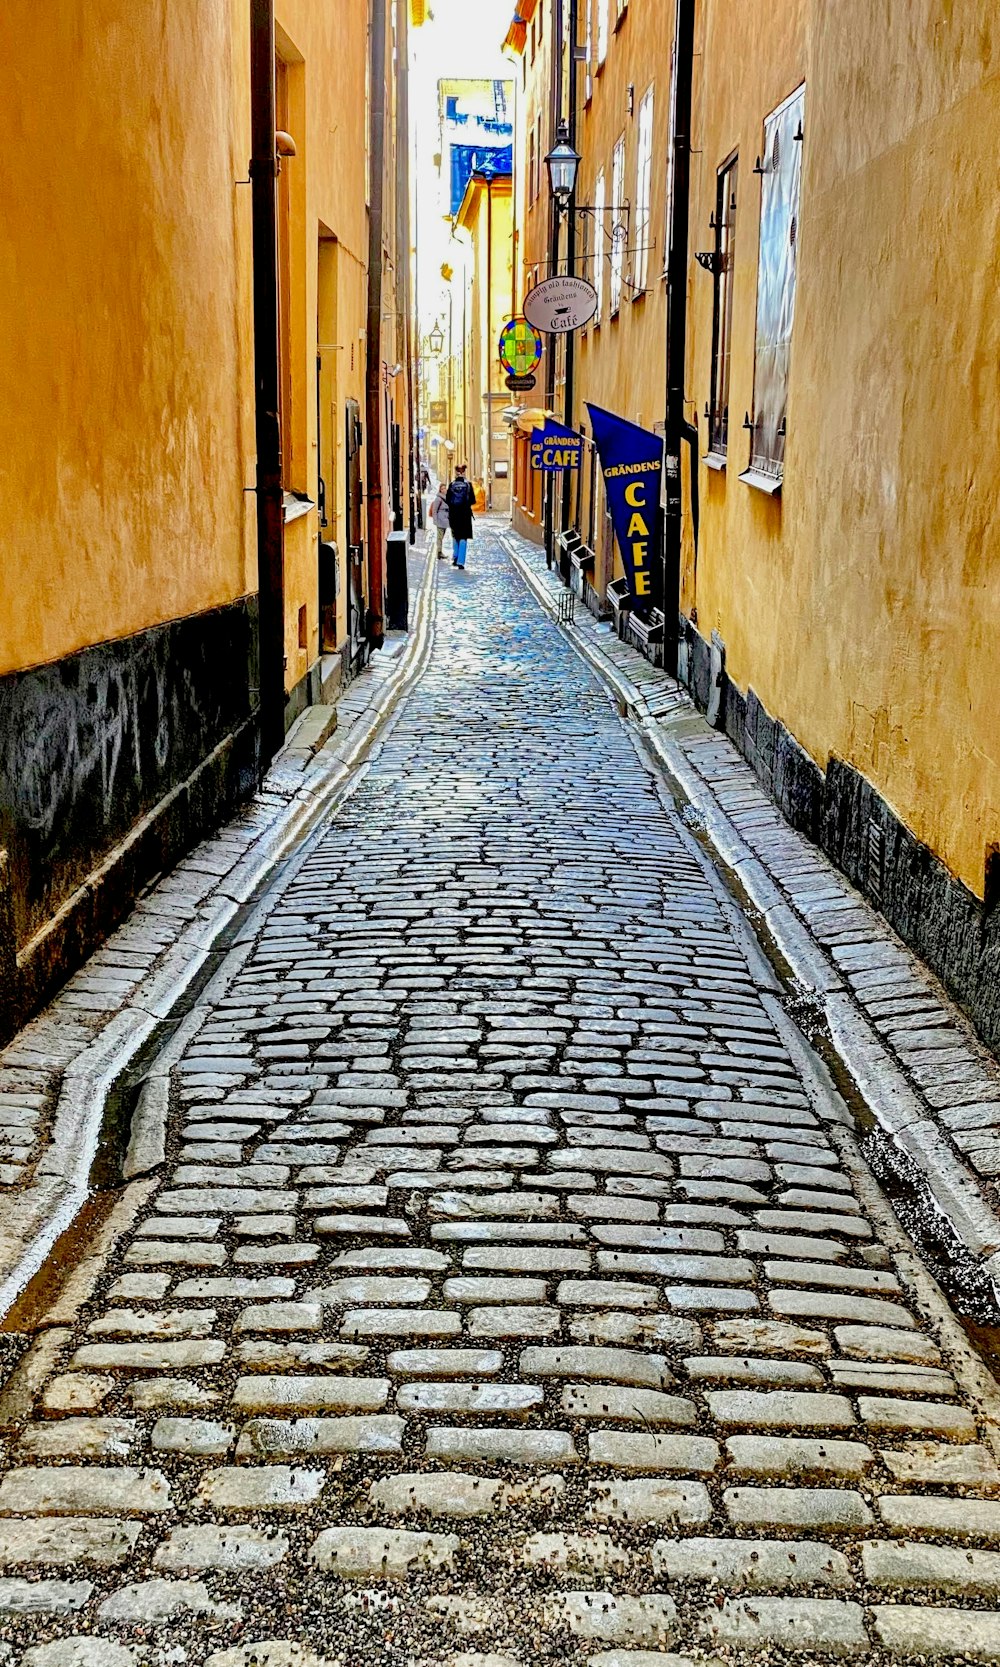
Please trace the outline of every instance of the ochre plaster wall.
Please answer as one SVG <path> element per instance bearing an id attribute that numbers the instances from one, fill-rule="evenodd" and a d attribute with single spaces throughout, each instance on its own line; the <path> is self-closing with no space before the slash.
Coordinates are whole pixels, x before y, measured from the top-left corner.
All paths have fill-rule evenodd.
<path id="1" fill-rule="evenodd" d="M 364 414 L 367 246 L 366 163 L 368 142 L 365 93 L 368 38 L 367 8 L 314 5 L 305 0 L 277 0 L 277 49 L 288 79 L 289 120 L 297 154 L 281 164 L 289 202 L 289 379 L 292 405 L 282 438 L 285 485 L 318 503 L 318 468 L 316 367 L 317 347 L 323 344 L 322 415 L 329 523 L 322 536 L 338 545 L 342 579 L 337 611 L 337 638 L 342 644 L 347 631 L 347 542 L 344 443 L 344 401 L 356 398 Z M 316 660 L 320 648 L 317 568 L 318 508 L 285 526 L 285 611 L 286 687 L 293 688 Z M 336 334 L 328 339 L 319 329 L 319 242 L 321 236 L 336 239 L 336 298 L 327 315 L 335 318 Z M 306 647 L 300 647 L 298 619 L 301 606 L 306 607 Z"/>
<path id="2" fill-rule="evenodd" d="M 0 174 L 0 513 L 0 673 L 53 661 L 81 648 L 226 603 L 255 588 L 253 498 L 244 494 L 247 435 L 252 433 L 249 289 L 238 274 L 249 252 L 249 192 L 234 183 L 247 172 L 246 107 L 233 70 L 249 60 L 243 7 L 224 0 L 154 0 L 125 10 L 116 0 L 48 0 L 44 6 L 15 0 L 0 10 L 0 68 L 7 158 Z"/>
<path id="3" fill-rule="evenodd" d="M 982 897 L 985 847 L 1000 836 L 1000 711 L 992 665 L 1000 630 L 1000 431 L 996 422 L 1000 374 L 1000 199 L 995 186 L 1000 117 L 1000 19 L 975 0 L 914 0 L 902 7 L 859 0 L 708 1 L 696 77 L 698 104 L 692 226 L 694 247 L 707 247 L 717 165 L 738 145 L 740 169 L 728 472 L 702 479 L 702 531 L 696 584 L 689 555 L 685 592 L 704 636 L 718 628 L 727 646 L 727 670 L 742 689 L 750 685 L 822 766 L 834 754 L 864 773 L 904 822 Z M 736 479 L 747 458 L 741 418 L 752 402 L 759 192 L 752 170 L 766 114 L 803 80 L 806 90 L 797 300 L 792 345 L 784 487 L 779 501 L 767 500 Z M 688 396 L 700 410 L 709 392 L 712 280 L 694 272 Z"/>
<path id="4" fill-rule="evenodd" d="M 484 491 L 490 446 L 488 391 L 492 390 L 493 434 L 493 460 L 509 460 L 509 441 L 499 413 L 508 400 L 498 354 L 499 337 L 512 312 L 513 201 L 511 176 L 497 176 L 489 188 L 474 175 L 467 188 L 455 225 L 470 238 L 467 362 L 467 403 L 472 426 L 473 448 L 467 462 L 478 493 Z M 508 507 L 510 475 L 494 481 L 494 508 L 500 513 Z"/>
<path id="5" fill-rule="evenodd" d="M 594 283 L 599 252 L 603 271 L 603 307 L 601 316 L 577 339 L 577 421 L 588 422 L 584 403 L 587 399 L 647 428 L 662 420 L 665 400 L 666 297 L 664 284 L 666 159 L 669 140 L 670 46 L 673 22 L 672 7 L 661 0 L 631 0 L 618 29 L 613 28 L 614 0 L 610 0 L 611 26 L 606 62 L 596 68 L 596 24 L 593 46 L 595 57 L 592 98 L 586 102 L 586 65 L 579 65 L 578 149 L 582 155 L 576 196 L 581 204 L 594 205 L 596 177 L 604 169 L 606 205 L 611 208 L 613 151 L 619 136 L 625 135 L 624 197 L 631 206 L 628 249 L 634 252 L 639 106 L 648 89 L 653 87 L 653 166 L 645 289 L 641 294 L 623 283 L 620 307 L 614 316 L 610 309 L 610 233 L 618 215 L 578 216 L 578 251 L 588 237 L 590 258 L 576 267 Z M 624 261 L 626 273 L 636 257 L 630 251 Z M 629 87 L 633 109 L 629 113 Z"/>

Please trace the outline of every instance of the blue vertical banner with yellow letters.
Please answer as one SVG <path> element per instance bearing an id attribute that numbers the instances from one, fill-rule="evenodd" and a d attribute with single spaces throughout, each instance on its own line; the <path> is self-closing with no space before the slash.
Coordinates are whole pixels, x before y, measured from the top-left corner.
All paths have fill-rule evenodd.
<path id="1" fill-rule="evenodd" d="M 653 578 L 660 556 L 659 508 L 663 449 L 662 437 L 588 403 L 594 442 L 602 468 L 608 508 L 623 561 L 628 588 L 639 612 L 647 612 L 652 604 Z"/>

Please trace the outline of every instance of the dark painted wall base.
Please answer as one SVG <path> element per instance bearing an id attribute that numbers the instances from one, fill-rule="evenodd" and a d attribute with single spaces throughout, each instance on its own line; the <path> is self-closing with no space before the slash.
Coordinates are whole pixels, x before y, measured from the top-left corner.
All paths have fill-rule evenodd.
<path id="1" fill-rule="evenodd" d="M 791 825 L 815 842 L 943 982 L 992 1050 L 1000 1052 L 1000 912 L 997 908 L 1000 874 L 995 856 L 987 867 L 984 904 L 903 824 L 872 785 L 849 764 L 832 757 L 824 774 L 780 721 L 767 712 L 752 689 L 744 697 L 722 669 L 718 726 L 732 739 Z M 713 692 L 712 649 L 688 619 L 680 619 L 681 637 L 687 649 L 687 683 L 698 705 L 707 711 Z"/>
<path id="2" fill-rule="evenodd" d="M 246 598 L 220 609 L 160 625 L 126 639 L 95 645 L 60 662 L 0 678 L 0 1041 L 28 1020 L 127 914 L 144 883 L 169 867 L 255 790 L 259 777 L 257 598 Z"/>

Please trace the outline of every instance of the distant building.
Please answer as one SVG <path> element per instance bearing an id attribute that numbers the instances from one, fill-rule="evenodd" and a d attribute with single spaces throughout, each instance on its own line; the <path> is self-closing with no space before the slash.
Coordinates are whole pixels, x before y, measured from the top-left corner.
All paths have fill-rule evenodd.
<path id="1" fill-rule="evenodd" d="M 513 217 L 512 178 L 509 167 L 494 166 L 493 155 L 499 164 L 504 153 L 495 151 L 470 173 L 456 219 L 456 228 L 469 236 L 469 257 L 465 267 L 468 298 L 463 406 L 467 414 L 464 457 L 482 505 L 506 514 L 510 507 L 510 438 L 502 414 L 509 401 L 498 353 L 499 337 L 513 310 Z"/>
<path id="2" fill-rule="evenodd" d="M 439 105 L 439 172 L 446 198 L 444 213 L 452 218 L 458 214 L 471 174 L 489 161 L 496 171 L 510 173 L 513 153 L 512 86 L 503 80 L 443 79 L 438 83 Z"/>

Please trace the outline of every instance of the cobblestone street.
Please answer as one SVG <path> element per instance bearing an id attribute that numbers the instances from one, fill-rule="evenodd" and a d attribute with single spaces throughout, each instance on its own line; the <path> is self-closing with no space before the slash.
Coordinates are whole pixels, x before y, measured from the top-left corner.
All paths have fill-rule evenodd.
<path id="1" fill-rule="evenodd" d="M 1000 1447 L 990 1380 L 860 1160 L 848 1111 L 779 1004 L 768 962 L 610 698 L 524 584 L 483 522 L 463 574 L 441 563 L 431 659 L 333 818 L 312 834 L 270 893 L 253 935 L 237 943 L 172 1074 L 166 1158 L 82 1306 L 65 1294 L 42 1338 L 35 1394 L 9 1440 L 0 1496 L 0 1654 L 13 1667 L 535 1667 L 538 1662 L 650 1667 L 721 1661 L 996 1661 L 1000 1655 Z"/>

